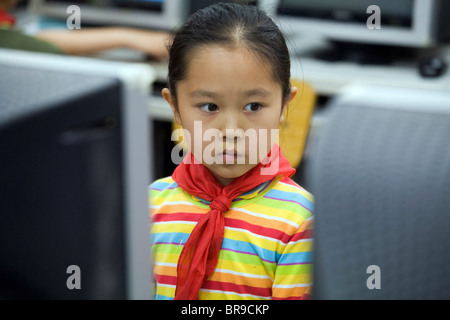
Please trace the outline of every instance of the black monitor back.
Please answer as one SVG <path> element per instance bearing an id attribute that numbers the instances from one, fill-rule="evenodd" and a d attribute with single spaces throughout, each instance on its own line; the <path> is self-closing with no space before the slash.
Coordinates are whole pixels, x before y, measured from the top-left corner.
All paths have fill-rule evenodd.
<path id="1" fill-rule="evenodd" d="M 126 162 L 127 142 L 124 136 L 127 129 L 126 114 L 125 84 L 116 77 L 51 70 L 45 68 L 14 65 L 9 65 L 0 62 L 1 91 L 0 110 L 0 273 L 0 298 L 9 299 L 128 299 L 130 282 L 129 273 L 132 267 L 128 257 L 129 244 L 128 211 L 125 194 L 129 187 L 125 168 Z M 148 222 L 145 210 L 142 214 L 141 224 Z"/>
<path id="2" fill-rule="evenodd" d="M 446 92 L 370 86 L 356 86 L 331 101 L 327 107 L 329 113 L 312 146 L 313 151 L 307 170 L 308 185 L 315 197 L 314 295 L 316 299 L 450 299 L 450 293 L 450 123 L 450 95 Z"/>

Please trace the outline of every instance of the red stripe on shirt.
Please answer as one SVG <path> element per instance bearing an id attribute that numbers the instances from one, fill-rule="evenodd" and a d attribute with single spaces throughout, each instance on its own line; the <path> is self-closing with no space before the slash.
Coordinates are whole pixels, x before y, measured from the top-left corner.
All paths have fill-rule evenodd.
<path id="1" fill-rule="evenodd" d="M 255 287 L 244 285 L 240 285 L 232 283 L 226 282 L 212 281 L 208 281 L 201 287 L 204 289 L 217 290 L 222 291 L 233 292 L 241 294 L 249 294 L 259 296 L 267 297 L 271 297 L 272 293 L 271 288 L 265 288 Z"/>
<path id="2" fill-rule="evenodd" d="M 198 222 L 203 214 L 194 213 L 190 213 L 178 212 L 176 213 L 158 213 L 153 215 L 153 222 L 159 222 L 178 221 L 191 221 Z"/>
<path id="3" fill-rule="evenodd" d="M 279 230 L 256 225 L 240 220 L 229 218 L 225 218 L 225 226 L 244 229 L 256 234 L 272 238 L 277 240 L 281 240 L 283 243 L 287 243 L 291 236 Z"/>
<path id="4" fill-rule="evenodd" d="M 304 239 L 312 239 L 313 234 L 312 230 L 305 230 L 305 231 L 294 234 L 290 240 L 292 242 L 293 242 Z"/>

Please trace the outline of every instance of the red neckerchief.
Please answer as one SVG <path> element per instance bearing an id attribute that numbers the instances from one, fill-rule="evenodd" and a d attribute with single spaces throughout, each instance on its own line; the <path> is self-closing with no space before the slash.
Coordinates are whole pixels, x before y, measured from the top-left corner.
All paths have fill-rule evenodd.
<path id="1" fill-rule="evenodd" d="M 11 15 L 4 9 L 0 7 L 0 28 L 10 28 L 14 26 L 16 21 L 15 17 Z"/>
<path id="2" fill-rule="evenodd" d="M 240 177 L 236 178 L 227 187 L 219 183 L 205 166 L 197 163 L 191 153 L 187 154 L 185 159 L 191 159 L 190 163 L 182 162 L 175 170 L 172 177 L 182 189 L 192 195 L 211 202 L 209 212 L 202 216 L 196 225 L 183 248 L 177 266 L 177 283 L 175 300 L 198 300 L 199 289 L 212 273 L 216 266 L 224 234 L 224 213 L 230 209 L 232 200 L 240 195 L 277 176 L 291 177 L 295 172 L 287 160 L 282 154 L 279 145 L 275 144 L 266 159 Z M 279 165 L 272 174 L 261 174 L 261 169 L 268 168 L 274 163 Z"/>

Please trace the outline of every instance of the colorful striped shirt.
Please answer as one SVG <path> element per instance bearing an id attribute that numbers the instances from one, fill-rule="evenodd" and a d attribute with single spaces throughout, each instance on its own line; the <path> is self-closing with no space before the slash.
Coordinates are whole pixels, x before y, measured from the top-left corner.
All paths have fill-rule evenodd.
<path id="1" fill-rule="evenodd" d="M 275 178 L 234 199 L 230 210 L 225 213 L 225 224 L 224 237 L 217 265 L 213 273 L 200 289 L 199 300 L 276 299 L 299 299 L 310 292 L 312 285 L 312 231 L 314 199 L 312 195 L 289 178 Z M 209 211 L 209 202 L 191 195 L 184 191 L 170 176 L 156 181 L 149 186 L 149 195 L 151 222 L 151 245 L 154 277 L 156 284 L 155 299 L 173 299 L 175 294 L 177 269 L 177 262 L 184 244 L 201 216 Z"/>

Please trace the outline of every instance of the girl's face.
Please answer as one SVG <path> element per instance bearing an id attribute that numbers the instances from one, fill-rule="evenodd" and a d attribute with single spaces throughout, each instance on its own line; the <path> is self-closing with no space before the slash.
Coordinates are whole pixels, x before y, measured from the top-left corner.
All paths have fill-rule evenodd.
<path id="1" fill-rule="evenodd" d="M 270 63 L 264 63 L 244 47 L 232 48 L 216 45 L 207 45 L 196 49 L 189 60 L 185 79 L 177 83 L 177 96 L 176 103 L 167 88 L 163 89 L 163 96 L 169 103 L 174 113 L 175 121 L 190 133 L 190 138 L 186 141 L 190 150 L 211 172 L 216 179 L 224 185 L 228 185 L 234 179 L 244 174 L 258 164 L 267 154 L 276 141 L 272 134 L 271 129 L 277 130 L 283 118 L 284 109 L 297 92 L 297 88 L 292 88 L 290 99 L 283 101 L 281 85 L 273 77 Z"/>

